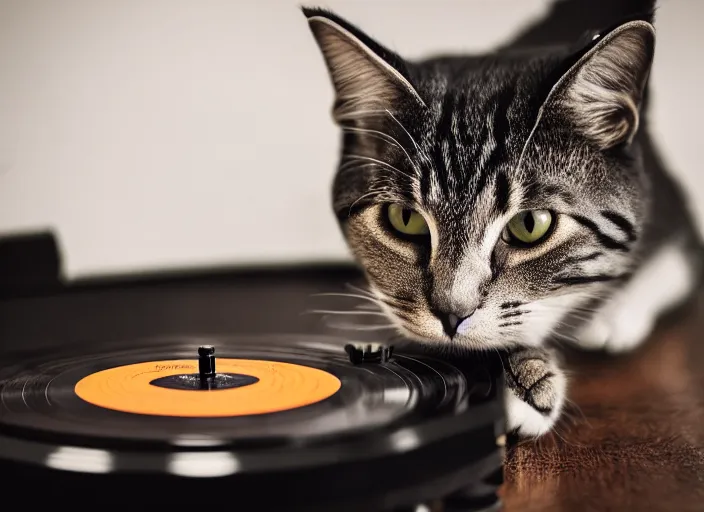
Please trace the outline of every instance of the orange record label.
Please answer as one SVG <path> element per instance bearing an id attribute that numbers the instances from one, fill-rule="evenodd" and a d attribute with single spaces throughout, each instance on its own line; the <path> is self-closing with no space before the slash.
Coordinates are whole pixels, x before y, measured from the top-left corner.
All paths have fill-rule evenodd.
<path id="1" fill-rule="evenodd" d="M 87 376 L 76 383 L 75 392 L 83 400 L 99 407 L 136 414 L 181 417 L 225 417 L 264 414 L 293 409 L 316 403 L 332 396 L 341 388 L 341 382 L 337 377 L 325 371 L 305 366 L 272 361 L 217 358 L 217 373 L 228 373 L 255 377 L 258 381 L 244 386 L 227 389 L 203 390 L 171 389 L 150 384 L 157 379 L 171 376 L 198 373 L 198 362 L 193 360 L 171 360 L 146 362 L 106 369 Z"/>

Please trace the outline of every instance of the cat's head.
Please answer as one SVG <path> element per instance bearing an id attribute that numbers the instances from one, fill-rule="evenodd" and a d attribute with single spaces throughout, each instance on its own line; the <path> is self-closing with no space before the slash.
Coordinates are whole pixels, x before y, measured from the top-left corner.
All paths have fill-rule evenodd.
<path id="1" fill-rule="evenodd" d="M 333 189 L 334 209 L 349 247 L 367 275 L 371 288 L 401 332 L 412 339 L 475 348 L 504 347 L 515 343 L 539 344 L 564 321 L 568 312 L 576 312 L 629 272 L 642 226 L 646 195 L 638 142 L 643 98 L 654 54 L 654 29 L 648 20 L 632 20 L 593 37 L 577 48 L 498 53 L 476 57 L 444 57 L 411 63 L 375 41 L 348 22 L 325 10 L 303 9 L 323 56 L 336 93 L 332 115 L 342 131 L 342 156 Z"/>

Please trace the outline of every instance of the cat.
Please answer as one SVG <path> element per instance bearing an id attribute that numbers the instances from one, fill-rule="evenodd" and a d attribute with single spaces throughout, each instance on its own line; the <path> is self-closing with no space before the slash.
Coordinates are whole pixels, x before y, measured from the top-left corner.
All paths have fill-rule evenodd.
<path id="1" fill-rule="evenodd" d="M 701 273 L 702 245 L 682 193 L 675 180 L 659 167 L 648 146 L 644 104 L 655 50 L 655 30 L 653 13 L 634 16 L 600 32 L 575 35 L 574 46 L 505 50 L 479 55 L 450 55 L 409 62 L 328 9 L 302 8 L 321 54 L 334 91 L 333 118 L 342 133 L 341 157 L 332 188 L 332 204 L 346 242 L 386 314 L 404 337 L 422 343 L 466 350 L 503 350 L 509 353 L 505 364 L 507 430 L 523 437 L 539 437 L 552 429 L 564 410 L 568 382 L 550 340 L 568 340 L 583 348 L 616 353 L 632 351 L 647 339 L 660 315 L 692 297 Z"/>

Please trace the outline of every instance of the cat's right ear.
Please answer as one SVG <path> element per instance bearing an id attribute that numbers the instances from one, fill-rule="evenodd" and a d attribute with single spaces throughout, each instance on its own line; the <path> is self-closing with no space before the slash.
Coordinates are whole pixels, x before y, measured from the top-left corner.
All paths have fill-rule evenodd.
<path id="1" fill-rule="evenodd" d="M 335 101 L 333 109 L 333 117 L 339 124 L 374 111 L 394 110 L 395 106 L 407 101 L 412 101 L 424 106 L 423 101 L 411 83 L 405 64 L 399 56 L 380 45 L 358 29 L 330 12 L 320 9 L 302 8 L 303 12 L 324 58 L 335 92 Z"/>

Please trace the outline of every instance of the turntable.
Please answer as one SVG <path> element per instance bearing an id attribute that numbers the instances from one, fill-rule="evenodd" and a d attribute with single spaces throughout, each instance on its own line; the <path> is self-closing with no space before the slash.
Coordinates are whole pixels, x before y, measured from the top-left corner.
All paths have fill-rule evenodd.
<path id="1" fill-rule="evenodd" d="M 250 511 L 479 511 L 499 508 L 497 491 L 502 482 L 504 433 L 502 366 L 497 353 L 452 358 L 406 343 L 350 343 L 351 337 L 328 334 L 300 314 L 304 298 L 357 276 L 348 269 L 315 268 L 225 272 L 149 277 L 134 280 L 61 283 L 55 242 L 50 235 L 0 242 L 0 491 L 0 504 L 21 496 L 21 503 L 95 510 L 107 507 L 220 507 Z M 271 334 L 267 311 L 275 311 L 289 334 Z"/>
<path id="2" fill-rule="evenodd" d="M 499 362 L 488 358 L 450 362 L 412 347 L 360 346 L 327 336 L 241 336 L 225 337 L 171 337 L 138 339 L 108 346 L 93 343 L 56 350 L 13 352 L 0 369 L 0 465 L 3 489 L 27 488 L 30 502 L 124 506 L 230 506 L 238 510 L 375 511 L 486 510 L 498 507 L 496 491 L 502 480 L 503 412 Z"/>

